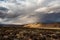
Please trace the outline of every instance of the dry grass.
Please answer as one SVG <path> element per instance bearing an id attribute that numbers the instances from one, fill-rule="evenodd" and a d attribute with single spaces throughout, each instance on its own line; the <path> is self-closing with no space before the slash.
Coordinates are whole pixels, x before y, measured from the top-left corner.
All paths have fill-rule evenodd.
<path id="1" fill-rule="evenodd" d="M 42 24 L 32 23 L 34 24 L 30 23 L 32 24 L 28 24 L 24 25 L 24 27 L 33 28 L 38 28 L 42 26 Z"/>

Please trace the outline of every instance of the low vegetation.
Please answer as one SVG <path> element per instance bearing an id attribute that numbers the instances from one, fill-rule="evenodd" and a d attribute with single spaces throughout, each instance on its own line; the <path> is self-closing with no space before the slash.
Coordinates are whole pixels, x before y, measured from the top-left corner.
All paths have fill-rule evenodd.
<path id="1" fill-rule="evenodd" d="M 45 29 L 34 28 L 30 28 L 18 27 L 0 27 L 0 40 L 60 40 L 60 30 L 55 30 L 51 29 L 53 30 Z"/>
<path id="2" fill-rule="evenodd" d="M 60 23 L 56 23 L 46 24 L 42 23 L 44 24 L 40 23 L 32 23 L 32 24 L 18 25 L 0 25 L 0 40 L 60 40 L 60 30 L 56 29 L 48 29 L 49 28 L 60 28 Z M 44 28 L 48 28 L 46 29 L 42 29 Z M 43 28 L 41 28 L 42 26 Z"/>

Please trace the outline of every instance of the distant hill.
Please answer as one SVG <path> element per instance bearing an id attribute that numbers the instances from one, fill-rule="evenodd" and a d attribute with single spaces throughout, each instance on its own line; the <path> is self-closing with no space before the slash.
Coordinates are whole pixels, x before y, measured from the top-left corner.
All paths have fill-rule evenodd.
<path id="1" fill-rule="evenodd" d="M 60 29 L 60 23 L 32 23 L 28 24 L 20 25 L 8 24 L 0 24 L 0 27 L 24 27 L 31 28 L 35 28 L 46 27 L 59 27 Z"/>
<path id="2" fill-rule="evenodd" d="M 23 26 L 26 27 L 31 28 L 35 28 L 46 27 L 51 27 L 51 28 L 55 27 L 59 27 L 60 29 L 60 23 L 30 23 L 32 24 L 27 24 Z"/>

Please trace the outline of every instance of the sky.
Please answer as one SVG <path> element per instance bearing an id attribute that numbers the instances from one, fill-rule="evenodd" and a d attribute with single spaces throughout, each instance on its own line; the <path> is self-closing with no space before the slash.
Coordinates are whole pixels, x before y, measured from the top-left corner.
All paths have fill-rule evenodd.
<path id="1" fill-rule="evenodd" d="M 0 0 L 0 24 L 25 24 L 39 22 L 60 22 L 60 0 Z M 56 17 L 56 15 L 57 15 L 57 16 Z"/>

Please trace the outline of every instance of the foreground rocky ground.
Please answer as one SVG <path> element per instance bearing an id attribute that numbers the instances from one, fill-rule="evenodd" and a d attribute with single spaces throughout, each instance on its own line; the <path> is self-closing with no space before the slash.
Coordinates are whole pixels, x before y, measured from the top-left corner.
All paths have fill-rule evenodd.
<path id="1" fill-rule="evenodd" d="M 18 27 L 0 27 L 0 40 L 60 40 L 60 30 L 56 30 L 50 29 L 52 30 L 48 29 L 44 29 L 34 28 L 30 28 Z"/>

